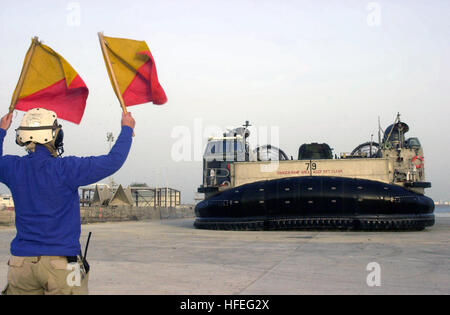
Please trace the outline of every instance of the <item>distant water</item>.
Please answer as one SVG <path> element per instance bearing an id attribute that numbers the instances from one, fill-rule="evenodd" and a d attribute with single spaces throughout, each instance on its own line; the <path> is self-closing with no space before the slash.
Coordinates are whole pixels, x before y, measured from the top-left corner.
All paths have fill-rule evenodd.
<path id="1" fill-rule="evenodd" d="M 435 208 L 434 213 L 436 217 L 450 217 L 450 206 L 446 206 L 438 205 L 440 206 L 435 206 Z"/>

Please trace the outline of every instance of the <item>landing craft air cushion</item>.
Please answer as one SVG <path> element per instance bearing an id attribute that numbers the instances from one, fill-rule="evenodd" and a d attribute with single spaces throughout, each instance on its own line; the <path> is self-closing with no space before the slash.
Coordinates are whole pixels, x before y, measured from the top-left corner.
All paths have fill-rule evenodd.
<path id="1" fill-rule="evenodd" d="M 248 124 L 225 133 L 222 137 L 209 139 L 204 155 L 203 164 L 203 182 L 197 191 L 205 194 L 205 199 L 196 205 L 196 214 L 195 227 L 209 229 L 256 230 L 305 229 L 421 230 L 434 224 L 434 201 L 423 194 L 425 189 L 432 185 L 425 181 L 423 150 L 418 138 L 404 138 L 410 127 L 397 116 L 395 122 L 384 131 L 383 140 L 379 134 L 379 143 L 372 141 L 360 144 L 351 153 L 333 157 L 332 150 L 327 144 L 311 143 L 300 146 L 297 160 L 289 159 L 281 149 L 268 145 L 251 150 L 247 140 L 250 135 Z"/>

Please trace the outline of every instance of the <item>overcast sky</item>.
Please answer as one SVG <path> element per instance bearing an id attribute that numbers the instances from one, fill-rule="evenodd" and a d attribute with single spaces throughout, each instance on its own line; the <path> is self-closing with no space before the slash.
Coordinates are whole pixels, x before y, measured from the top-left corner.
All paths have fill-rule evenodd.
<path id="1" fill-rule="evenodd" d="M 122 1 L 0 1 L 0 36 L 3 50 L 0 59 L 0 99 L 6 114 L 22 65 L 24 56 L 32 37 L 36 36 L 63 56 L 83 78 L 90 91 L 84 116 L 80 126 L 63 121 L 66 155 L 86 156 L 103 154 L 109 151 L 105 133 L 112 131 L 116 137 L 120 129 L 121 109 L 109 82 L 96 33 L 101 30 L 108 36 L 146 40 L 155 59 L 160 81 L 170 101 L 161 107 L 145 104 L 129 108 L 137 121 L 131 154 L 121 170 L 114 175 L 114 180 L 126 186 L 133 182 L 145 182 L 152 186 L 169 186 L 181 190 L 183 202 L 192 202 L 194 194 L 202 179 L 202 161 L 195 158 L 195 148 L 209 135 L 195 136 L 214 126 L 221 128 L 241 124 L 248 119 L 253 125 L 279 128 L 280 146 L 289 155 L 296 156 L 299 145 L 308 142 L 327 142 L 336 153 L 349 152 L 360 143 L 370 140 L 371 133 L 377 141 L 377 120 L 380 115 L 382 128 L 393 122 L 398 111 L 411 128 L 407 136 L 418 136 L 424 148 L 426 175 L 433 186 L 426 193 L 436 200 L 450 199 L 449 179 L 450 175 L 450 91 L 449 87 L 450 65 L 450 1 L 351 1 L 210 1 Z M 175 128 L 191 131 L 192 140 L 192 161 L 174 162 L 171 152 L 179 137 L 172 137 Z M 4 144 L 4 154 L 26 154 L 14 141 L 14 129 L 18 127 L 23 113 L 18 111 Z M 0 192 L 8 192 L 6 186 L 1 185 Z"/>

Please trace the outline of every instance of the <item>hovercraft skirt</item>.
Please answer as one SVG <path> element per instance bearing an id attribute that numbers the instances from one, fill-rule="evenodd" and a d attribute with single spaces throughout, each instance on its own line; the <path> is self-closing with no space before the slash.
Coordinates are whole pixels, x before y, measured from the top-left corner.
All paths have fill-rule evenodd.
<path id="1" fill-rule="evenodd" d="M 321 229 L 330 230 L 375 230 L 379 231 L 386 230 L 422 230 L 426 227 L 434 225 L 435 220 L 433 215 L 427 215 L 429 216 L 404 218 L 352 218 L 328 218 L 324 217 L 318 218 L 304 218 L 272 219 L 262 220 L 256 218 L 252 220 L 243 221 L 237 220 L 205 220 L 197 218 L 194 224 L 195 227 L 201 229 L 226 230 L 245 230 L 249 231 L 276 230 L 317 230 Z"/>
<path id="2" fill-rule="evenodd" d="M 426 227 L 434 225 L 434 203 L 430 198 L 413 192 L 397 185 L 392 185 L 376 181 L 338 177 L 316 176 L 312 177 L 293 177 L 256 182 L 239 186 L 217 194 L 199 203 L 196 208 L 196 219 L 194 227 L 204 229 L 235 230 L 286 230 L 295 229 L 299 230 L 322 229 L 351 230 L 421 230 Z"/>

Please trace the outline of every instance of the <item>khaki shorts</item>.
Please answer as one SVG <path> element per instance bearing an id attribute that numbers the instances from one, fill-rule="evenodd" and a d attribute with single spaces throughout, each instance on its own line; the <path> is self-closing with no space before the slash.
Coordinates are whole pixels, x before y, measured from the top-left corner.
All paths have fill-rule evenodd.
<path id="1" fill-rule="evenodd" d="M 66 256 L 45 256 L 25 257 L 11 256 L 8 262 L 9 267 L 8 272 L 8 283 L 6 287 L 2 292 L 2 295 L 36 295 L 51 294 L 68 295 L 88 295 L 88 279 L 89 275 L 84 271 L 83 265 L 79 258 L 77 263 L 68 264 Z"/>

